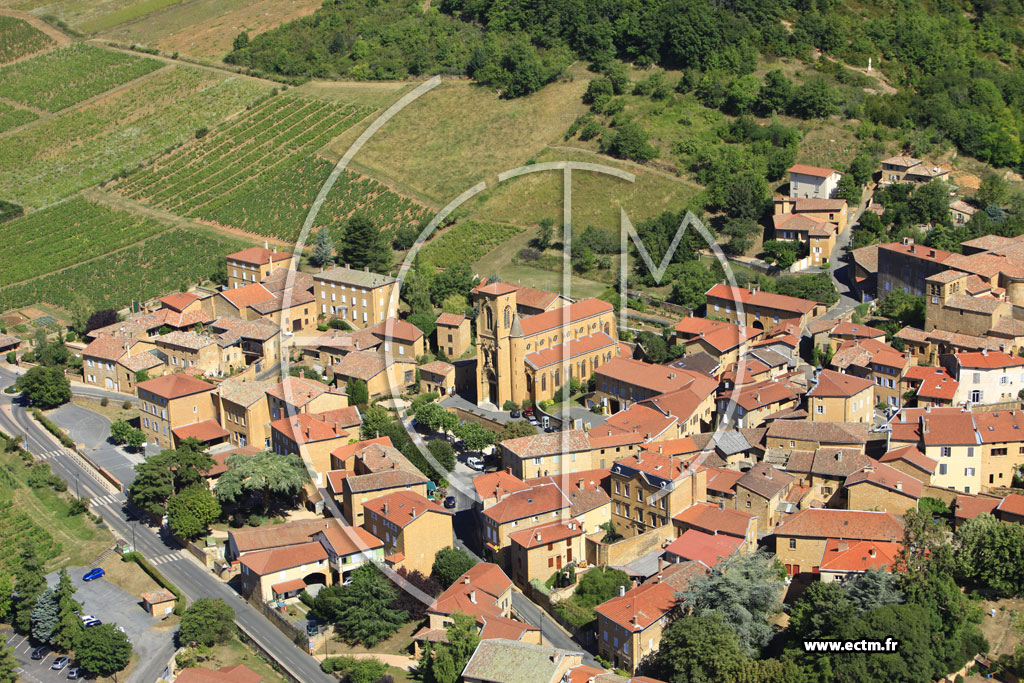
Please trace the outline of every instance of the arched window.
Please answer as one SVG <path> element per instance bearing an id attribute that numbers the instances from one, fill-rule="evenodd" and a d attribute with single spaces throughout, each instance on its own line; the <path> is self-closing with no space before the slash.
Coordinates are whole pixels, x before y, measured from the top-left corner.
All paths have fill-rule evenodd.
<path id="1" fill-rule="evenodd" d="M 493 311 L 490 307 L 486 307 L 486 327 L 489 331 L 494 329 L 494 315 Z"/>
<path id="2" fill-rule="evenodd" d="M 506 306 L 504 310 L 504 326 L 506 329 L 511 327 L 512 315 L 512 311 L 510 306 Z"/>
<path id="3" fill-rule="evenodd" d="M 547 380 L 546 382 L 547 375 L 542 373 L 541 378 L 541 389 L 542 391 L 546 391 L 547 387 Z"/>
<path id="4" fill-rule="evenodd" d="M 604 322 L 604 332 L 605 334 L 610 336 L 610 326 L 608 322 Z"/>

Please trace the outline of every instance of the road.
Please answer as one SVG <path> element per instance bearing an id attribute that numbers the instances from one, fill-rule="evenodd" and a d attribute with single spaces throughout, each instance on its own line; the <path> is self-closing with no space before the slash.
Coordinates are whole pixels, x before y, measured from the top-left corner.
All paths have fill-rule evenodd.
<path id="1" fill-rule="evenodd" d="M 122 493 L 114 494 L 98 480 L 98 475 L 61 451 L 47 458 L 54 472 L 68 483 L 71 491 L 78 489 L 81 497 L 93 499 L 92 511 L 99 515 L 117 537 L 134 542 L 139 551 L 154 562 L 160 571 L 192 600 L 204 597 L 224 599 L 235 610 L 237 623 L 280 662 L 300 681 L 332 683 L 337 679 L 322 672 L 317 662 L 268 621 L 261 613 L 247 603 L 233 590 L 184 552 L 174 540 L 139 522 L 128 519 L 124 507 L 126 499 Z M 23 447 L 39 456 L 61 450 L 55 439 L 32 419 L 30 415 L 7 394 L 0 394 L 0 432 L 24 435 Z M 166 662 L 155 660 L 142 663 L 132 674 L 131 681 L 150 683 L 158 678 Z M 14 380 L 16 374 L 4 366 L 0 371 L 0 385 L 5 386 Z M 89 389 L 89 393 L 112 393 Z M 74 387 L 74 393 L 79 394 L 79 387 Z"/>

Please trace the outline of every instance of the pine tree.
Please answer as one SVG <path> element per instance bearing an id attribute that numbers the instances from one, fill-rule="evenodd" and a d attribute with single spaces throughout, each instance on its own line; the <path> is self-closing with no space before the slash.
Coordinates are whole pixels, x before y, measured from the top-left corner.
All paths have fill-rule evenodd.
<path id="1" fill-rule="evenodd" d="M 334 250 L 335 246 L 331 238 L 327 227 L 324 226 L 319 229 L 313 254 L 311 261 L 315 266 L 322 267 L 332 264 L 334 260 Z"/>
<path id="2" fill-rule="evenodd" d="M 39 595 L 31 612 L 31 634 L 33 639 L 41 643 L 50 643 L 56 631 L 59 619 L 59 607 L 55 593 L 49 589 Z"/>
<path id="3" fill-rule="evenodd" d="M 373 272 L 385 272 L 391 265 L 391 250 L 386 237 L 381 231 L 365 213 L 359 212 L 349 218 L 346 228 L 344 242 L 340 255 L 344 263 L 355 269 L 369 268 Z"/>
<path id="4" fill-rule="evenodd" d="M 16 683 L 19 679 L 18 672 L 19 664 L 15 658 L 13 648 L 0 648 L 0 683 Z"/>
<path id="5" fill-rule="evenodd" d="M 14 588 L 18 598 L 14 608 L 14 626 L 17 631 L 24 634 L 30 633 L 32 621 L 32 612 L 37 599 L 47 589 L 43 567 L 43 563 L 34 546 L 29 544 L 23 548 Z"/>
<path id="6" fill-rule="evenodd" d="M 78 639 L 83 630 L 83 624 L 77 613 L 81 611 L 82 605 L 73 598 L 76 591 L 70 580 L 67 569 L 61 569 L 55 592 L 58 604 L 58 622 L 54 636 L 53 642 L 60 650 L 67 651 L 74 649 Z"/>

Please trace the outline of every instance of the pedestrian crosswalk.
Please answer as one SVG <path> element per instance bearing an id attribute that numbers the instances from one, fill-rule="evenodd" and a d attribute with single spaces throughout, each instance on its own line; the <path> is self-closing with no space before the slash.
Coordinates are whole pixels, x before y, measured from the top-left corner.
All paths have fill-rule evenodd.
<path id="1" fill-rule="evenodd" d="M 183 559 L 183 556 L 178 552 L 174 552 L 150 558 L 148 558 L 150 563 L 154 565 L 159 565 Z"/>
<path id="2" fill-rule="evenodd" d="M 122 494 L 112 494 L 110 495 L 93 498 L 89 501 L 89 504 L 94 507 L 98 507 L 110 505 L 120 505 L 124 503 L 126 499 Z"/>
<path id="3" fill-rule="evenodd" d="M 64 454 L 64 451 L 60 450 L 51 450 L 39 455 L 34 456 L 41 461 L 45 461 L 56 457 Z"/>

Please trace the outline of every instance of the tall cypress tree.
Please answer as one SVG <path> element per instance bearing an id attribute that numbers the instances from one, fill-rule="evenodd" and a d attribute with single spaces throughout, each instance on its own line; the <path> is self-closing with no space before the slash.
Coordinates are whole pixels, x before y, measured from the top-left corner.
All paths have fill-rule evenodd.
<path id="1" fill-rule="evenodd" d="M 29 544 L 23 548 L 14 588 L 18 598 L 14 611 L 13 626 L 21 633 L 27 634 L 31 631 L 32 612 L 39 597 L 47 588 L 43 568 L 43 562 L 33 545 Z"/>
<path id="2" fill-rule="evenodd" d="M 341 260 L 352 268 L 357 269 L 368 267 L 371 271 L 381 273 L 387 271 L 391 264 L 392 255 L 389 243 L 384 234 L 365 213 L 357 212 L 350 217 L 346 227 L 343 246 L 340 251 Z"/>

